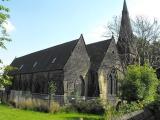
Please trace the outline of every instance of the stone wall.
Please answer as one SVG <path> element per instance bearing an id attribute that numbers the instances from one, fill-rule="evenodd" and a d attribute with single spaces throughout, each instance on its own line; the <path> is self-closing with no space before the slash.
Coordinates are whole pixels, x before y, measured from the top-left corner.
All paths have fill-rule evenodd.
<path id="1" fill-rule="evenodd" d="M 87 86 L 87 79 L 85 79 L 85 77 L 87 73 L 90 66 L 90 60 L 88 55 L 87 52 L 85 44 L 83 38 L 81 37 L 76 46 L 71 54 L 70 58 L 69 59 L 64 68 L 64 89 L 65 95 L 83 95 L 86 90 L 83 89 L 87 89 L 87 88 L 83 86 Z"/>
<path id="2" fill-rule="evenodd" d="M 111 99 L 111 96 L 115 96 L 116 92 L 116 86 L 117 82 L 116 80 L 117 78 L 113 81 L 109 81 L 109 76 L 113 70 L 114 68 L 116 71 L 117 72 L 121 72 L 123 71 L 122 68 L 119 56 L 117 51 L 116 44 L 113 38 L 112 40 L 107 51 L 107 53 L 106 53 L 104 58 L 98 71 L 98 73 L 99 79 L 98 77 L 100 92 L 100 97 L 104 99 L 107 99 L 108 94 L 109 95 Z M 112 94 L 110 93 L 111 89 L 111 87 L 110 82 L 113 82 L 113 87 L 112 85 L 113 89 L 112 87 L 113 91 Z M 115 76 L 113 77 L 118 77 L 120 78 L 123 76 Z"/>
<path id="3" fill-rule="evenodd" d="M 153 116 L 155 115 L 151 113 L 152 112 L 146 109 L 144 110 L 142 110 L 134 112 L 124 115 L 124 116 L 112 119 L 113 120 L 160 120 L 155 118 L 157 117 Z"/>

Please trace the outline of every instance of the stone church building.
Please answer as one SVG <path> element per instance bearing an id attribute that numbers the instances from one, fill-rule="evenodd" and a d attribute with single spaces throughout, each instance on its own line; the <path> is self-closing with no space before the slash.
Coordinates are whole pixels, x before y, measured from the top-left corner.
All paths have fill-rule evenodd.
<path id="1" fill-rule="evenodd" d="M 132 64 L 136 59 L 137 53 L 134 44 L 134 38 L 130 22 L 129 14 L 127 8 L 126 2 L 124 1 L 121 24 L 118 42 L 116 43 L 114 37 L 110 39 L 86 45 L 82 34 L 78 39 L 62 44 L 49 48 L 39 51 L 14 59 L 11 65 L 18 68 L 10 73 L 13 77 L 12 90 L 21 91 L 29 91 L 32 93 L 49 93 L 49 85 L 51 81 L 54 81 L 56 86 L 56 90 L 55 94 L 58 95 L 67 95 L 65 96 L 74 95 L 90 97 L 100 97 L 104 99 L 110 99 L 114 98 L 118 94 L 119 84 L 118 80 L 123 77 L 123 70 L 125 65 Z"/>

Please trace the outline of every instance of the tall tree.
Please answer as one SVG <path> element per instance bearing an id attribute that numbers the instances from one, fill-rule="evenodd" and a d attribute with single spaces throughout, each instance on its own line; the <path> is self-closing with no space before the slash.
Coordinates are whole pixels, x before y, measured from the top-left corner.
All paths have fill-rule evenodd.
<path id="1" fill-rule="evenodd" d="M 10 17 L 9 14 L 10 9 L 9 8 L 4 6 L 5 5 L 0 5 L 0 31 L 1 29 L 0 36 L 0 47 L 6 49 L 5 44 L 6 41 L 11 41 L 11 39 L 10 39 L 5 26 L 4 25 L 4 24 L 8 24 L 7 21 L 9 18 Z M 3 1 L 10 1 L 8 0 L 0 0 Z"/>
<path id="2" fill-rule="evenodd" d="M 7 34 L 7 28 L 6 30 L 5 24 L 9 24 L 7 22 L 10 16 L 9 15 L 9 10 L 10 12 L 9 8 L 4 6 L 5 5 L 0 4 L 0 48 L 5 49 L 6 49 L 5 42 L 10 41 L 12 40 L 9 38 L 8 32 Z M 11 77 L 9 77 L 7 73 L 13 68 L 9 66 L 2 66 L 2 61 L 0 58 L 0 67 L 1 65 L 0 69 L 1 73 L 0 74 L 0 88 L 2 87 L 6 87 L 4 86 L 11 84 Z M 3 2 L 8 1 L 10 0 L 1 0 Z"/>
<path id="3" fill-rule="evenodd" d="M 151 57 L 152 58 L 154 54 L 152 50 L 150 49 L 159 50 L 155 48 L 154 48 L 153 44 L 158 42 L 155 41 L 158 41 L 160 37 L 160 25 L 158 21 L 154 17 L 153 20 L 149 20 L 147 17 L 141 16 L 139 16 L 133 21 L 134 33 L 137 38 L 137 47 L 141 62 L 141 64 L 144 64 L 146 58 L 147 59 L 148 59 L 151 64 L 152 59 L 151 61 Z"/>

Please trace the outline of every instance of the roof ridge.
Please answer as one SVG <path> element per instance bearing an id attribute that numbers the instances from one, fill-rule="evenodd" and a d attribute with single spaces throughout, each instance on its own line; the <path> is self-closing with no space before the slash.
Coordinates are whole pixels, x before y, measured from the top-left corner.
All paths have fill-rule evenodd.
<path id="1" fill-rule="evenodd" d="M 99 41 L 92 43 L 87 44 L 86 46 L 99 43 L 111 41 L 112 39 L 111 37 L 110 39 Z"/>
<path id="2" fill-rule="evenodd" d="M 52 48 L 56 47 L 70 43 L 75 41 L 75 42 L 79 40 L 79 38 L 74 40 L 73 40 L 63 43 L 53 46 L 43 49 L 30 53 L 16 58 L 17 59 L 27 56 L 38 53 L 38 52 L 42 52 Z"/>

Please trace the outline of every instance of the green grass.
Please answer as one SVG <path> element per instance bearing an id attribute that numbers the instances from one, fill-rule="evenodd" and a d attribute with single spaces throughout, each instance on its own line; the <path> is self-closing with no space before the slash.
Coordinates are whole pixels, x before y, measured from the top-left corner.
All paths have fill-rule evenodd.
<path id="1" fill-rule="evenodd" d="M 0 104 L 0 120 L 73 120 L 72 118 L 87 118 L 87 120 L 98 120 L 103 117 L 101 117 L 96 115 L 79 114 L 77 113 L 63 113 L 53 114 L 38 112 L 31 111 L 27 110 L 23 110 L 17 109 L 3 105 Z M 75 119 L 77 120 L 79 119 Z"/>

